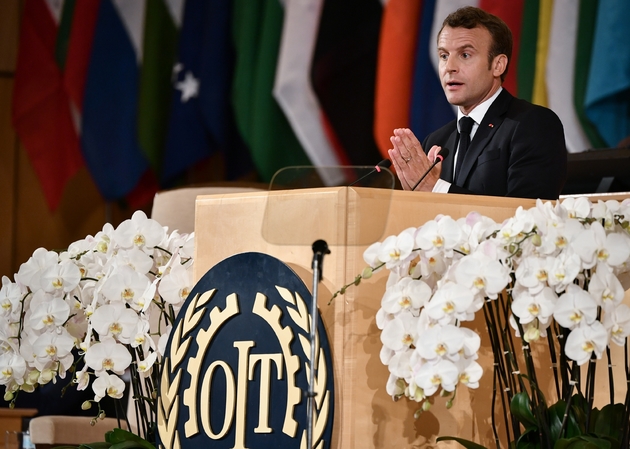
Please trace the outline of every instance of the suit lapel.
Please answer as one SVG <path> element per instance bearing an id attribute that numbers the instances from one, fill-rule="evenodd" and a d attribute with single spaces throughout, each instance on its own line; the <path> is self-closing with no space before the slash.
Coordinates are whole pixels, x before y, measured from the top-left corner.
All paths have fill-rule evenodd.
<path id="1" fill-rule="evenodd" d="M 471 171 L 477 159 L 486 147 L 494 134 L 502 122 L 510 104 L 513 98 L 506 89 L 502 91 L 490 107 L 485 115 L 474 136 L 467 151 L 461 166 L 457 185 L 463 186 Z"/>

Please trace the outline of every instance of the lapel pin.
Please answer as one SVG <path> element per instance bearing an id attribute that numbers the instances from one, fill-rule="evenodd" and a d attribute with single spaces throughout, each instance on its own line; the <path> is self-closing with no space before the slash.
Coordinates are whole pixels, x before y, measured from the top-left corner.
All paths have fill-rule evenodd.
<path id="1" fill-rule="evenodd" d="M 492 124 L 487 125 L 491 128 L 493 128 L 494 125 Z"/>

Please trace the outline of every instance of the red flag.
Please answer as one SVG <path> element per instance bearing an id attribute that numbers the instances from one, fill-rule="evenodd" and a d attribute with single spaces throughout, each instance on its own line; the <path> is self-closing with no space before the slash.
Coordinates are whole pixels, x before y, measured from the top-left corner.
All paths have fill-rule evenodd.
<path id="1" fill-rule="evenodd" d="M 508 2 L 501 0 L 480 0 L 480 8 L 501 18 L 508 26 L 511 30 L 513 35 L 513 44 L 512 57 L 509 63 L 509 70 L 503 85 L 509 92 L 516 96 L 518 95 L 517 88 L 517 65 L 523 16 L 524 0 L 515 0 Z"/>
<path id="2" fill-rule="evenodd" d="M 63 77 L 65 87 L 74 106 L 80 111 L 82 110 L 82 103 L 91 51 L 100 2 L 100 0 L 78 1 L 75 4 L 71 31 Z"/>
<path id="3" fill-rule="evenodd" d="M 14 127 L 26 151 L 41 184 L 44 195 L 51 210 L 55 210 L 61 199 L 65 185 L 83 164 L 77 133 L 72 120 L 68 95 L 64 90 L 62 74 L 55 60 L 56 41 L 58 26 L 49 8 L 43 0 L 26 0 L 24 7 L 13 96 L 12 118 Z"/>

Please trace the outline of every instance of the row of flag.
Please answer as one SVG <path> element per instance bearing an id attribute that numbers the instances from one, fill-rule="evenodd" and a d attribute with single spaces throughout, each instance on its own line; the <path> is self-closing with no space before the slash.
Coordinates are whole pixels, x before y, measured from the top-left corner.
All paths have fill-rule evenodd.
<path id="1" fill-rule="evenodd" d="M 49 206 L 54 210 L 61 200 L 67 181 L 85 165 L 105 200 L 127 199 L 140 205 L 158 189 L 173 186 L 189 168 L 216 152 L 223 152 L 229 176 L 236 177 L 255 168 L 262 180 L 268 181 L 279 168 L 296 165 L 373 165 L 386 155 L 393 128 L 409 127 L 421 138 L 454 118 L 456 110 L 446 102 L 437 74 L 436 35 L 445 16 L 461 6 L 475 5 L 503 18 L 514 33 L 514 50 L 505 87 L 514 95 L 554 109 L 564 123 L 568 149 L 572 152 L 615 146 L 630 134 L 630 50 L 624 45 L 630 10 L 629 0 L 113 0 L 25 0 L 13 96 L 13 123 L 40 181 Z M 343 182 L 343 173 L 322 169 L 321 174 L 328 183 Z"/>

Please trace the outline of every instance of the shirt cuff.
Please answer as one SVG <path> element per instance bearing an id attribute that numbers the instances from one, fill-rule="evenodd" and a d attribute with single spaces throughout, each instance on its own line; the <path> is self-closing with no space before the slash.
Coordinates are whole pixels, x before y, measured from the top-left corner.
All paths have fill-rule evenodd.
<path id="1" fill-rule="evenodd" d="M 432 192 L 437 193 L 448 193 L 449 189 L 450 189 L 451 183 L 448 182 L 441 179 L 438 179 L 435 185 L 432 190 Z"/>

